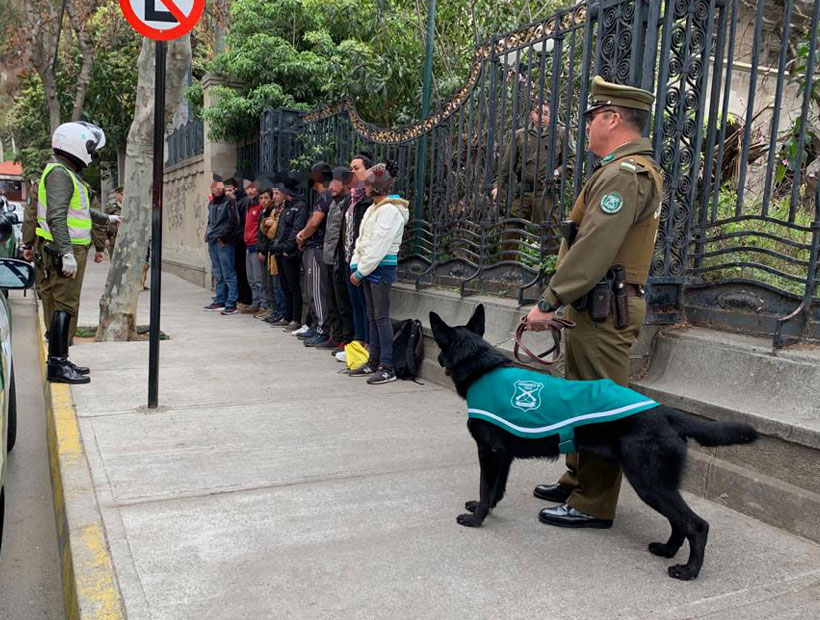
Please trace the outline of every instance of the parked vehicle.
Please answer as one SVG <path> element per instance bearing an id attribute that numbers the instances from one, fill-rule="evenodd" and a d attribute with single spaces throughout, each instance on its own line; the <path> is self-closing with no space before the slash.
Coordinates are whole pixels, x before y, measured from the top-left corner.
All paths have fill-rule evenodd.
<path id="1" fill-rule="evenodd" d="M 34 282 L 34 267 L 26 261 L 15 259 L 17 246 L 14 239 L 12 227 L 17 218 L 11 213 L 0 213 L 0 288 L 5 294 L 0 296 L 0 380 L 2 384 L 0 388 L 0 438 L 0 549 L 2 548 L 5 496 L 5 484 L 7 456 L 16 443 L 17 429 L 17 409 L 14 370 L 12 358 L 11 325 L 12 318 L 7 296 L 7 290 L 30 288 Z"/>

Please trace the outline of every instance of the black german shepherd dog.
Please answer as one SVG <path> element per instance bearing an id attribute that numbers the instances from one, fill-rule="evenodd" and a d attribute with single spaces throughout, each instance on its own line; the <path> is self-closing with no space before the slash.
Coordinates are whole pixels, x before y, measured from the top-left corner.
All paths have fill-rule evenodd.
<path id="1" fill-rule="evenodd" d="M 627 479 L 644 502 L 668 519 L 672 531 L 667 543 L 654 542 L 649 545 L 649 552 L 665 558 L 673 558 L 687 539 L 691 552 L 687 563 L 670 566 L 667 574 L 682 581 L 696 578 L 702 566 L 709 525 L 686 504 L 678 490 L 685 463 L 687 438 L 693 438 L 703 446 L 721 446 L 753 442 L 759 435 L 751 426 L 740 423 L 702 421 L 666 406 L 661 406 L 612 422 L 589 424 L 575 428 L 575 443 L 578 450 L 593 453 L 616 462 L 621 466 Z M 457 516 L 457 522 L 463 526 L 478 527 L 503 497 L 512 460 L 516 458 L 543 458 L 556 459 L 559 455 L 558 436 L 533 439 L 518 437 L 489 422 L 470 418 L 467 426 L 477 444 L 480 467 L 480 500 L 466 502 L 467 513 Z M 434 311 L 429 314 L 433 336 L 441 350 L 438 361 L 452 379 L 459 395 L 464 399 L 471 384 L 485 374 L 499 367 L 512 365 L 512 360 L 483 340 L 485 323 L 483 306 L 479 305 L 466 326 L 449 327 Z"/>

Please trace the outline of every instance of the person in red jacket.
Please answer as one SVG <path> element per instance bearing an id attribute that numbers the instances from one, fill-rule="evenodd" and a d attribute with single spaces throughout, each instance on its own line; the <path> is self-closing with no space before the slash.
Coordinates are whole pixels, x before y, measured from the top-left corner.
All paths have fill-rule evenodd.
<path id="1" fill-rule="evenodd" d="M 252 292 L 252 305 L 240 311 L 244 314 L 254 314 L 267 310 L 267 301 L 265 293 L 264 276 L 264 264 L 259 260 L 257 248 L 258 238 L 259 220 L 262 210 L 258 197 L 258 189 L 255 183 L 247 188 L 247 194 L 250 199 L 247 208 L 244 229 L 244 241 L 246 248 L 246 271 L 248 283 Z"/>

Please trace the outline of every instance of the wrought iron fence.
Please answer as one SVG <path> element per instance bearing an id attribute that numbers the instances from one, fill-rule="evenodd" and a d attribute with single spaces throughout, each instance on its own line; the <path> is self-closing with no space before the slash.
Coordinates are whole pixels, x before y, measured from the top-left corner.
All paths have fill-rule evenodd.
<path id="1" fill-rule="evenodd" d="M 591 75 L 640 86 L 657 94 L 650 135 L 665 187 L 658 238 L 650 276 L 650 320 L 659 324 L 689 320 L 778 336 L 778 344 L 803 336 L 820 337 L 820 299 L 818 295 L 818 218 L 814 206 L 816 177 L 802 172 L 811 159 L 820 167 L 820 132 L 810 128 L 817 115 L 817 98 L 799 84 L 815 84 L 819 2 L 785 0 L 775 8 L 762 0 L 589 0 L 478 46 L 469 76 L 461 89 L 426 120 L 396 129 L 377 128 L 361 119 L 351 101 L 330 105 L 299 118 L 292 110 L 265 110 L 260 127 L 262 170 L 304 167 L 316 159 L 345 164 L 361 148 L 371 149 L 376 160 L 394 159 L 400 165 L 396 189 L 413 203 L 413 216 L 404 237 L 400 276 L 419 285 L 456 286 L 464 295 L 480 291 L 515 295 L 521 303 L 535 297 L 554 268 L 562 220 L 596 162 L 586 151 L 583 117 Z M 533 111 L 543 104 L 550 108 L 548 117 Z M 802 311 L 783 321 L 799 306 Z"/>
<path id="2" fill-rule="evenodd" d="M 237 147 L 236 152 L 236 157 L 237 161 L 236 165 L 237 171 L 241 172 L 245 178 L 253 180 L 257 171 L 261 171 L 260 145 L 258 141 L 254 141 Z"/>
<path id="3" fill-rule="evenodd" d="M 204 151 L 204 128 L 203 121 L 199 118 L 194 117 L 184 124 L 178 127 L 168 136 L 167 143 L 167 158 L 166 165 L 173 165 L 197 155 L 201 155 Z"/>

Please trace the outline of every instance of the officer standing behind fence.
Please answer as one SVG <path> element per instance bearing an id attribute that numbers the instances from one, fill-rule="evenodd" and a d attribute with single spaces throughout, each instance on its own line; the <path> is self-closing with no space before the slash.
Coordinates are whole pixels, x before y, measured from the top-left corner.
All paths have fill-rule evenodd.
<path id="1" fill-rule="evenodd" d="M 79 176 L 79 172 L 89 165 L 97 151 L 105 145 L 105 135 L 99 127 L 85 122 L 72 122 L 59 125 L 52 137 L 53 156 L 46 165 L 39 182 L 35 232 L 36 238 L 33 249 L 38 290 L 42 301 L 49 338 L 47 377 L 49 381 L 67 383 L 89 383 L 89 368 L 76 366 L 68 360 L 68 347 L 76 327 L 82 284 L 89 248 L 92 242 L 92 222 L 104 226 L 122 221 L 119 216 L 104 214 L 91 208 L 91 192 L 86 182 Z"/>
<path id="2" fill-rule="evenodd" d="M 585 114 L 589 150 L 602 159 L 586 183 L 570 213 L 571 224 L 566 223 L 557 269 L 541 299 L 528 315 L 528 321 L 542 320 L 564 305 L 567 318 L 576 322 L 576 328 L 566 333 L 566 378 L 576 380 L 610 379 L 621 385 L 628 384 L 630 373 L 630 350 L 640 331 L 646 315 L 644 288 L 647 282 L 658 227 L 662 197 L 662 181 L 658 165 L 653 159 L 651 142 L 642 136 L 650 115 L 654 95 L 641 89 L 609 83 L 596 76 L 592 81 L 590 104 Z M 544 523 L 564 527 L 610 528 L 614 517 L 622 476 L 619 465 L 590 453 L 575 453 L 566 457 L 567 471 L 556 484 L 536 486 L 534 496 L 562 505 L 541 510 L 538 518 Z"/>

